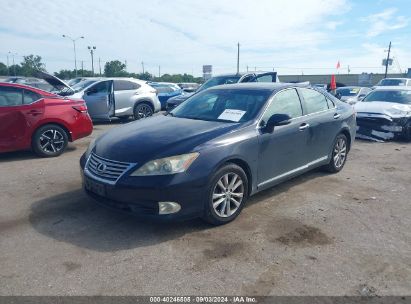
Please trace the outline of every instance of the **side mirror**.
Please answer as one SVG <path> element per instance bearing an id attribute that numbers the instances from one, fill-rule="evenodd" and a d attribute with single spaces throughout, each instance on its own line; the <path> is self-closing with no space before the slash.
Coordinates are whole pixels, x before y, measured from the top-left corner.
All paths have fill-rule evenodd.
<path id="1" fill-rule="evenodd" d="M 291 123 L 291 118 L 289 115 L 285 114 L 273 114 L 268 120 L 266 124 L 265 125 L 265 130 L 270 133 L 273 132 L 275 126 L 281 126 L 286 125 Z"/>

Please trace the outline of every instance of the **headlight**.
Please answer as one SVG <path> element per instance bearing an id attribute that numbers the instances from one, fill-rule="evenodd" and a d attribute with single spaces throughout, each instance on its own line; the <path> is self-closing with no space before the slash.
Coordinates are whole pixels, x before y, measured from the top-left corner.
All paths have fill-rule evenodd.
<path id="1" fill-rule="evenodd" d="M 91 152 L 92 150 L 95 146 L 96 139 L 94 139 L 96 138 L 92 139 L 86 151 L 86 156 L 88 156 Z"/>
<path id="2" fill-rule="evenodd" d="M 154 160 L 148 162 L 138 169 L 131 174 L 131 176 L 145 176 L 162 175 L 166 175 L 184 172 L 188 169 L 193 162 L 199 155 L 199 153 L 188 153 L 190 154 L 185 154 Z"/>

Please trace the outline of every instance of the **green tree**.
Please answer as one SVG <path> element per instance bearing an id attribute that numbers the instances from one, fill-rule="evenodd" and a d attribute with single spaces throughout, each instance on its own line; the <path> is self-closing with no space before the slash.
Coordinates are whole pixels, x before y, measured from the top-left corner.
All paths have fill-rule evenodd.
<path id="1" fill-rule="evenodd" d="M 29 55 L 27 56 L 23 56 L 23 61 L 21 64 L 21 75 L 26 76 L 35 76 L 35 72 L 38 71 L 46 71 L 44 63 L 42 63 L 42 59 L 41 56 L 35 55 Z"/>
<path id="2" fill-rule="evenodd" d="M 6 65 L 4 63 L 0 62 L 0 74 L 1 76 L 5 76 L 8 75 L 8 69 Z"/>
<path id="3" fill-rule="evenodd" d="M 126 65 L 120 61 L 119 60 L 116 60 L 107 62 L 106 63 L 104 67 L 104 73 L 106 77 L 124 77 L 129 76 L 129 75 L 125 69 L 126 69 Z"/>

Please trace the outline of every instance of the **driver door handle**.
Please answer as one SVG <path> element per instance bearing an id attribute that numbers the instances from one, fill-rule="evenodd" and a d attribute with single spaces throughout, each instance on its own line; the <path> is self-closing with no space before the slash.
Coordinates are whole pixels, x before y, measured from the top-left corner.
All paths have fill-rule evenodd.
<path id="1" fill-rule="evenodd" d="M 338 119 L 341 115 L 342 114 L 336 113 L 335 113 L 333 117 L 334 119 Z"/>
<path id="2" fill-rule="evenodd" d="M 305 129 L 309 128 L 310 125 L 307 123 L 302 123 L 299 128 L 300 131 L 304 131 Z"/>

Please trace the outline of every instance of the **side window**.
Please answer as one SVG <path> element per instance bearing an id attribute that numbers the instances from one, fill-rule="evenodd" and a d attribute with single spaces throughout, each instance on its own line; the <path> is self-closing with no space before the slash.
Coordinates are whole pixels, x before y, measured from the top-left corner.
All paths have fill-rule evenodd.
<path id="1" fill-rule="evenodd" d="M 32 91 L 28 90 L 24 90 L 23 104 L 30 104 L 40 99 L 41 97 L 42 96 Z"/>
<path id="2" fill-rule="evenodd" d="M 326 110 L 329 108 L 328 101 L 326 97 L 322 94 L 314 90 L 310 89 L 305 89 L 303 88 L 299 90 L 301 90 L 305 103 L 306 109 L 308 114 L 314 113 Z"/>
<path id="3" fill-rule="evenodd" d="M 274 82 L 273 79 L 273 75 L 271 74 L 267 74 L 269 75 L 263 75 L 259 77 L 256 78 L 256 81 L 259 82 L 270 82 L 268 83 Z"/>
<path id="4" fill-rule="evenodd" d="M 274 114 L 286 114 L 293 118 L 302 116 L 302 109 L 300 100 L 296 90 L 294 89 L 287 89 L 277 93 L 268 108 L 264 115 L 263 119 L 264 123 Z"/>
<path id="5" fill-rule="evenodd" d="M 132 90 L 136 90 L 141 87 L 140 86 L 139 84 L 129 81 L 123 80 L 114 80 L 114 91 Z"/>
<path id="6" fill-rule="evenodd" d="M 92 92 L 92 94 L 103 93 L 107 94 L 110 90 L 110 82 L 108 81 L 102 81 L 104 82 L 100 82 L 94 85 L 87 90 L 90 92 Z"/>
<path id="7" fill-rule="evenodd" d="M 8 87 L 4 87 L 0 86 L 0 106 L 4 107 L 9 106 L 15 106 L 22 105 L 23 101 L 23 90 L 18 88 Z"/>

